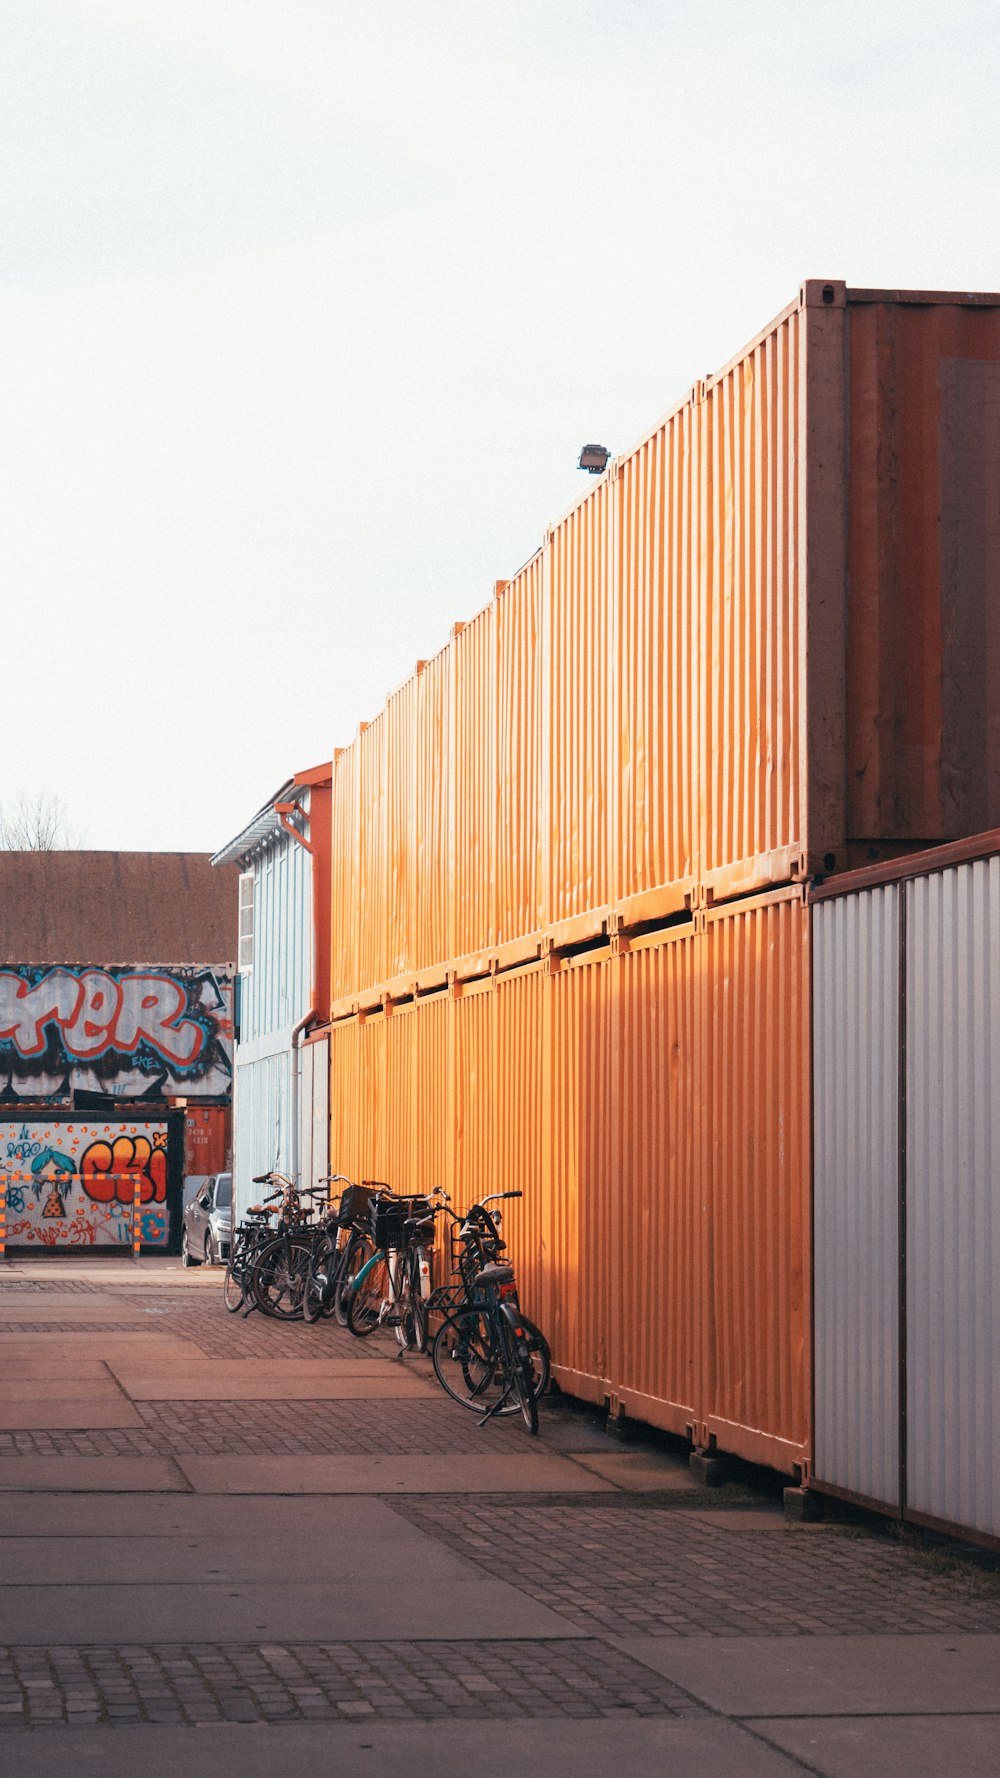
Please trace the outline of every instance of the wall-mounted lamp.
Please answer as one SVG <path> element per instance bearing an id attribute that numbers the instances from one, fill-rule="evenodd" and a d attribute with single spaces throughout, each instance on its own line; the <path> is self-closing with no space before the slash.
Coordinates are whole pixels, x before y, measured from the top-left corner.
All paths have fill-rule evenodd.
<path id="1" fill-rule="evenodd" d="M 610 457 L 610 452 L 600 444 L 586 444 L 581 451 L 577 467 L 593 475 L 599 475 L 604 472 Z"/>

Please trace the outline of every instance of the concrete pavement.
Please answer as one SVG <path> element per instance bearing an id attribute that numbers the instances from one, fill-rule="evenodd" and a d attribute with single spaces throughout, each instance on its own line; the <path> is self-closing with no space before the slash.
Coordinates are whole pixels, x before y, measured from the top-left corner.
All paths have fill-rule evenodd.
<path id="1" fill-rule="evenodd" d="M 512 1422 L 485 1427 L 440 1393 L 426 1361 L 399 1358 L 389 1337 L 357 1343 L 338 1330 L 227 1316 L 218 1270 L 183 1271 L 175 1260 L 0 1262 L 0 1766 L 6 1778 L 116 1778 L 134 1774 L 261 1778 L 298 1761 L 325 1774 L 509 1776 L 512 1766 L 558 1778 L 627 1769 L 634 1778 L 727 1769 L 755 1778 L 953 1773 L 980 1778 L 1000 1772 L 1000 1583 L 977 1568 L 935 1564 L 890 1540 L 829 1525 L 787 1527 L 772 1499 L 696 1490 L 682 1462 L 654 1445 L 618 1449 L 594 1417 L 546 1402 L 537 1444 Z"/>

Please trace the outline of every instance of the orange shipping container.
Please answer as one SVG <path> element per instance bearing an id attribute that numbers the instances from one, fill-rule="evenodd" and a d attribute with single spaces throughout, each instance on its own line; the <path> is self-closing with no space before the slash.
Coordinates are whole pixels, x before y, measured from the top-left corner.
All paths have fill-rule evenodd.
<path id="1" fill-rule="evenodd" d="M 548 532 L 541 551 L 367 726 L 334 772 L 334 1000 L 340 1013 L 405 991 L 408 976 L 427 987 L 540 955 L 547 944 L 567 945 L 661 920 L 674 913 L 1000 824 L 1000 618 L 994 593 L 1000 574 L 995 488 L 1000 471 L 1000 298 L 852 290 L 816 280 L 726 368 L 706 381 Z"/>
<path id="2" fill-rule="evenodd" d="M 809 1460 L 809 1052 L 807 919 L 801 890 L 793 889 L 699 915 L 681 926 L 554 965 L 545 961 L 366 1019 L 337 1022 L 331 1031 L 331 1158 L 352 1176 L 381 1176 L 404 1192 L 445 1184 L 460 1205 L 496 1190 L 521 1189 L 525 1198 L 509 1210 L 503 1228 L 517 1262 L 525 1307 L 550 1337 L 557 1378 L 573 1393 L 757 1461 L 805 1470 Z"/>

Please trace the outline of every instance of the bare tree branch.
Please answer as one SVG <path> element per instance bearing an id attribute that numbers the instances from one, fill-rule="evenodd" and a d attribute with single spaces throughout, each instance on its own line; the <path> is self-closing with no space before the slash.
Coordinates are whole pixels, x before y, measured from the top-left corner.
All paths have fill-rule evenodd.
<path id="1" fill-rule="evenodd" d="M 0 850 L 49 851 L 73 846 L 79 842 L 68 826 L 66 808 L 61 798 L 52 791 L 40 791 L 33 793 L 22 792 L 12 804 L 0 805 Z"/>

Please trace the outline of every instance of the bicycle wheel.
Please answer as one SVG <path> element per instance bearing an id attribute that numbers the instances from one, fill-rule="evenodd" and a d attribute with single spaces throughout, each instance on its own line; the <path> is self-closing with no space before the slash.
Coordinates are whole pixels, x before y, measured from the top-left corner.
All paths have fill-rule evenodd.
<path id="1" fill-rule="evenodd" d="M 464 1407 L 480 1413 L 495 1405 L 503 1387 L 502 1367 L 490 1319 L 486 1314 L 470 1306 L 444 1321 L 435 1336 L 431 1354 L 435 1375 L 447 1394 Z M 502 1413 L 517 1411 L 516 1407 L 505 1404 L 497 1410 Z"/>
<path id="2" fill-rule="evenodd" d="M 303 1289 L 302 1303 L 303 1317 L 307 1324 L 315 1324 L 324 1313 L 329 1313 L 332 1300 L 331 1269 L 335 1262 L 336 1250 L 333 1242 L 327 1234 L 318 1238 L 311 1251 L 309 1264 Z"/>
<path id="3" fill-rule="evenodd" d="M 521 1315 L 520 1323 L 524 1330 L 526 1347 L 533 1374 L 533 1392 L 537 1401 L 546 1392 L 550 1380 L 551 1364 L 550 1349 L 544 1335 L 529 1319 Z"/>
<path id="4" fill-rule="evenodd" d="M 227 1263 L 223 1284 L 223 1306 L 231 1313 L 237 1313 L 244 1303 L 244 1288 L 242 1263 L 237 1270 L 232 1255 Z"/>
<path id="5" fill-rule="evenodd" d="M 537 1435 L 539 1422 L 537 1402 L 534 1389 L 534 1375 L 523 1328 L 516 1330 L 507 1319 L 503 1317 L 504 1366 L 508 1387 L 521 1414 L 529 1434 Z"/>
<path id="6" fill-rule="evenodd" d="M 290 1235 L 276 1238 L 262 1249 L 253 1267 L 250 1278 L 251 1292 L 258 1307 L 266 1314 L 283 1319 L 296 1319 L 302 1317 L 302 1300 L 311 1252 L 311 1242 L 301 1237 Z"/>
<path id="7" fill-rule="evenodd" d="M 427 1347 L 428 1317 L 421 1286 L 420 1249 L 411 1246 L 395 1257 L 396 1318 L 393 1325 L 397 1340 L 403 1349 L 423 1353 Z"/>
<path id="8" fill-rule="evenodd" d="M 347 1329 L 357 1337 L 368 1337 L 384 1318 L 385 1306 L 393 1302 L 392 1283 L 385 1254 L 380 1252 L 362 1282 L 345 1291 Z"/>
<path id="9" fill-rule="evenodd" d="M 338 1325 L 347 1328 L 347 1307 L 350 1288 L 354 1278 L 372 1256 L 375 1250 L 371 1237 L 361 1232 L 355 1232 L 351 1236 L 339 1264 L 333 1300 L 333 1306 Z"/>

